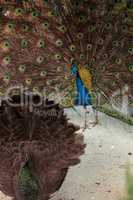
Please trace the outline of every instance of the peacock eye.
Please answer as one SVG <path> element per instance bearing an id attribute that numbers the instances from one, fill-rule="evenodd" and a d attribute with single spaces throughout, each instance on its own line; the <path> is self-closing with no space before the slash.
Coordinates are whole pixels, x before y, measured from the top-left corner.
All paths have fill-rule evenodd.
<path id="1" fill-rule="evenodd" d="M 24 38 L 21 42 L 21 46 L 23 49 L 28 47 L 28 43 Z"/>
<path id="2" fill-rule="evenodd" d="M 83 60 L 85 59 L 85 55 L 84 54 L 80 54 L 80 59 Z"/>
<path id="3" fill-rule="evenodd" d="M 15 13 L 17 16 L 22 15 L 24 13 L 23 9 L 19 8 L 16 8 Z"/>
<path id="4" fill-rule="evenodd" d="M 92 48 L 92 44 L 88 44 L 87 47 L 88 50 L 91 50 Z"/>
<path id="5" fill-rule="evenodd" d="M 31 78 L 27 78 L 25 81 L 27 85 L 30 85 L 32 83 L 32 79 Z"/>
<path id="6" fill-rule="evenodd" d="M 106 25 L 106 29 L 110 30 L 112 28 L 112 24 L 111 23 L 107 23 Z"/>
<path id="7" fill-rule="evenodd" d="M 128 66 L 128 70 L 132 73 L 133 73 L 133 65 L 132 64 Z"/>
<path id="8" fill-rule="evenodd" d="M 31 15 L 33 18 L 37 18 L 39 16 L 39 12 L 37 11 L 33 11 L 31 14 Z"/>
<path id="9" fill-rule="evenodd" d="M 125 24 L 123 27 L 122 25 L 122 30 L 125 31 L 129 30 L 128 29 L 128 28 Z"/>
<path id="10" fill-rule="evenodd" d="M 123 61 L 119 58 L 116 58 L 116 62 L 115 60 L 116 64 L 120 65 L 122 62 Z"/>
<path id="11" fill-rule="evenodd" d="M 88 28 L 89 33 L 90 32 L 94 32 L 96 30 L 96 26 L 94 25 L 90 25 Z"/>
<path id="12" fill-rule="evenodd" d="M 3 78 L 4 82 L 9 83 L 10 79 L 10 75 L 5 75 Z"/>
<path id="13" fill-rule="evenodd" d="M 76 51 L 76 46 L 75 45 L 71 45 L 70 48 L 71 51 L 74 52 Z"/>
<path id="14" fill-rule="evenodd" d="M 33 91 L 36 92 L 40 91 L 39 90 L 39 88 L 37 87 L 33 87 Z"/>
<path id="15" fill-rule="evenodd" d="M 59 30 L 60 31 L 64 33 L 65 33 L 67 29 L 66 28 L 63 24 L 62 26 L 61 26 L 58 28 Z"/>
<path id="16" fill-rule="evenodd" d="M 49 11 L 48 14 L 49 18 L 50 17 L 56 16 L 55 15 L 53 11 Z"/>
<path id="17" fill-rule="evenodd" d="M 79 18 L 79 22 L 83 23 L 84 22 L 86 21 L 86 17 L 84 15 L 80 15 Z"/>
<path id="18" fill-rule="evenodd" d="M 63 44 L 62 40 L 58 39 L 56 42 L 56 46 L 58 47 L 62 47 L 63 45 Z"/>
<path id="19" fill-rule="evenodd" d="M 98 43 L 99 45 L 103 45 L 104 41 L 101 37 L 99 40 L 98 38 Z"/>
<path id="20" fill-rule="evenodd" d="M 46 71 L 42 71 L 40 74 L 40 76 L 45 77 L 46 77 L 46 73 L 47 75 Z"/>
<path id="21" fill-rule="evenodd" d="M 78 32 L 77 37 L 79 40 L 82 39 L 83 39 L 84 35 L 83 33 L 79 33 Z"/>
<path id="22" fill-rule="evenodd" d="M 47 80 L 46 84 L 49 85 L 53 84 L 52 83 L 52 80 Z"/>
<path id="23" fill-rule="evenodd" d="M 11 57 L 9 56 L 7 56 L 3 58 L 3 63 L 6 65 L 10 64 L 11 60 Z"/>
<path id="24" fill-rule="evenodd" d="M 43 39 L 40 39 L 37 44 L 37 45 L 39 48 L 43 48 L 45 45 L 45 43 Z"/>
<path id="25" fill-rule="evenodd" d="M 56 54 L 55 57 L 56 60 L 61 60 L 62 56 L 60 54 Z"/>
<path id="26" fill-rule="evenodd" d="M 28 31 L 29 30 L 29 26 L 27 24 L 23 24 L 22 27 L 23 32 L 24 31 Z"/>
<path id="27" fill-rule="evenodd" d="M 62 70 L 62 67 L 58 67 L 57 70 L 59 72 L 63 71 Z"/>
<path id="28" fill-rule="evenodd" d="M 23 64 L 19 66 L 19 71 L 23 73 L 24 71 L 25 73 L 26 68 L 27 67 Z"/>
<path id="29" fill-rule="evenodd" d="M 118 47 L 119 46 L 119 42 L 117 41 L 113 41 L 113 45 L 114 47 Z"/>
<path id="30" fill-rule="evenodd" d="M 108 57 L 108 54 L 104 54 L 103 57 L 105 59 L 109 58 Z"/>
<path id="31" fill-rule="evenodd" d="M 12 31 L 14 28 L 14 24 L 12 23 L 8 23 L 7 26 L 8 31 Z"/>
<path id="32" fill-rule="evenodd" d="M 50 25 L 48 21 L 46 21 L 43 23 L 43 27 L 46 31 L 48 29 Z"/>
<path id="33" fill-rule="evenodd" d="M 4 49 L 9 49 L 11 46 L 9 42 L 6 41 L 2 43 L 4 44 L 2 45 Z"/>
<path id="34" fill-rule="evenodd" d="M 129 54 L 133 55 L 133 48 L 129 48 L 128 51 Z"/>
<path id="35" fill-rule="evenodd" d="M 43 63 L 44 59 L 44 57 L 42 56 L 38 56 L 36 60 L 38 64 L 39 62 L 39 64 Z"/>

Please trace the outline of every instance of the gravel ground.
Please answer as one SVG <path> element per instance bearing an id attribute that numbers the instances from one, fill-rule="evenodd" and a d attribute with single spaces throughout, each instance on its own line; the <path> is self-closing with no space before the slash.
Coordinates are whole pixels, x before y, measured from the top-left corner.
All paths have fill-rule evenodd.
<path id="1" fill-rule="evenodd" d="M 119 200 L 124 193 L 125 173 L 126 163 L 129 162 L 133 165 L 133 127 L 130 126 L 123 123 L 118 120 L 109 117 L 104 114 L 99 113 L 100 125 L 90 129 L 87 129 L 84 133 L 85 137 L 85 141 L 87 145 L 86 152 L 84 156 L 82 156 L 82 160 L 81 164 L 70 169 L 65 181 L 60 191 L 53 196 L 52 200 Z M 83 117 L 79 117 L 75 112 L 70 109 L 66 111 L 70 119 L 77 124 L 83 125 L 82 124 L 84 120 Z M 10 200 L 2 194 L 1 194 L 0 200 Z M 82 112 L 81 107 L 77 111 Z"/>

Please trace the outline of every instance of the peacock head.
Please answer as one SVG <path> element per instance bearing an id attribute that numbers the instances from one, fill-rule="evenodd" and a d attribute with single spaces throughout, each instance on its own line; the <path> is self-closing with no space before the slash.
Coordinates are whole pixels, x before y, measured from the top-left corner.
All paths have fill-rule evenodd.
<path id="1" fill-rule="evenodd" d="M 78 65 L 75 63 L 74 62 L 71 66 L 71 70 L 69 71 L 71 71 L 71 75 L 73 75 L 77 74 L 78 70 Z"/>

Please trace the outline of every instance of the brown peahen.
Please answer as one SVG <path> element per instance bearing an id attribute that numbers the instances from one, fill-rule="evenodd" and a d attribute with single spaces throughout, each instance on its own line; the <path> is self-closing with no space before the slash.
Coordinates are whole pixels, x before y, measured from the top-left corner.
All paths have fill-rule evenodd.
<path id="1" fill-rule="evenodd" d="M 66 176 L 68 170 L 70 166 L 74 166 L 80 162 L 79 156 L 81 156 L 84 152 L 85 145 L 83 141 L 83 136 L 76 133 L 79 128 L 68 122 L 62 108 L 61 109 L 57 103 L 56 105 L 53 101 L 43 100 L 39 106 L 40 98 L 38 95 L 32 95 L 32 101 L 30 101 L 31 95 L 27 94 L 21 95 L 15 95 L 10 98 L 10 100 L 3 100 L 0 109 L 0 180 L 0 190 L 5 194 L 12 197 L 15 200 L 47 200 L 58 190 L 59 190 Z M 25 101 L 25 103 L 22 103 L 22 96 Z"/>

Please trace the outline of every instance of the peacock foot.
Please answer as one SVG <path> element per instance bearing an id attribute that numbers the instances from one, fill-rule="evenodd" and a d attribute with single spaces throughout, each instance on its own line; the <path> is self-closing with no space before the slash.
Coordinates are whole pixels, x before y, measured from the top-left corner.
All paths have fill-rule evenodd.
<path id="1" fill-rule="evenodd" d="M 90 122 L 90 123 L 92 127 L 96 127 L 95 126 L 100 124 L 99 121 L 100 120 L 96 120 L 92 122 Z"/>
<path id="2" fill-rule="evenodd" d="M 89 125 L 91 124 L 87 124 L 83 126 L 83 128 L 82 126 L 80 130 L 83 132 L 87 130 L 87 129 L 91 129 L 93 127 Z"/>

